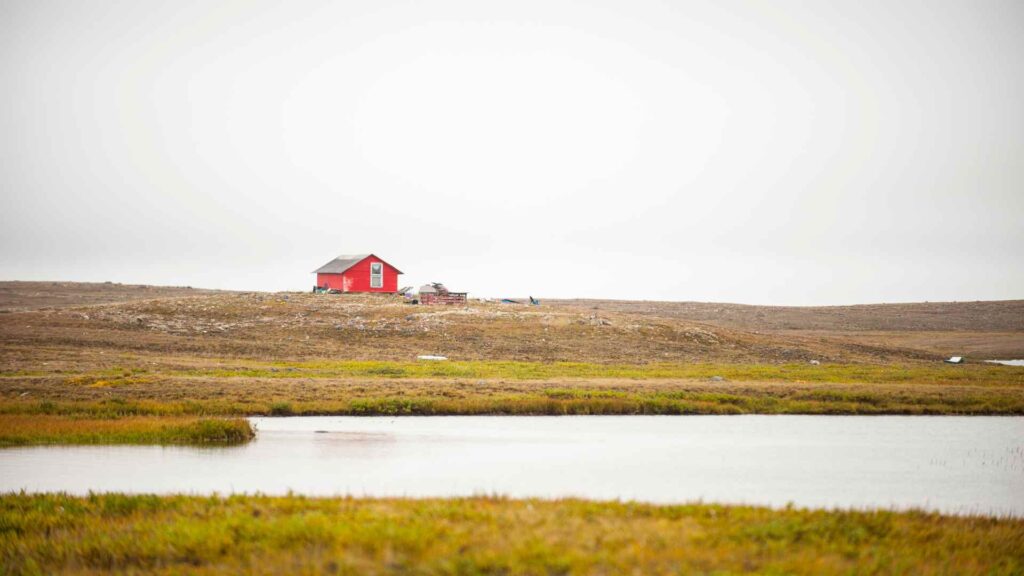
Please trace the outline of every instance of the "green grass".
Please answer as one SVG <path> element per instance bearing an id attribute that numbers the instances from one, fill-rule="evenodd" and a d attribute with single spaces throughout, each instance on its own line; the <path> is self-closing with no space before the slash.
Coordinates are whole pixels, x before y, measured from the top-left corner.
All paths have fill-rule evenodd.
<path id="1" fill-rule="evenodd" d="M 17 376 L 3 379 L 0 391 L 0 414 L 46 414 L 115 417 L 130 415 L 461 415 L 708 414 L 819 414 L 1024 415 L 1024 368 L 982 365 L 757 365 L 697 364 L 603 365 L 580 363 L 498 362 L 431 362 L 321 361 L 266 363 L 204 359 L 200 366 L 184 367 L 172 358 L 142 366 L 120 365 L 104 369 L 69 374 L 56 370 L 43 377 Z"/>
<path id="2" fill-rule="evenodd" d="M 248 421 L 242 418 L 220 419 L 166 416 L 131 416 L 101 419 L 39 414 L 0 414 L 0 447 L 59 444 L 129 444 L 228 445 L 249 442 L 256 434 Z"/>
<path id="3" fill-rule="evenodd" d="M 630 383 L 610 387 L 586 383 L 551 386 L 540 383 L 524 385 L 433 383 L 345 384 L 325 385 L 325 390 L 312 390 L 299 383 L 283 391 L 266 389 L 262 382 L 226 388 L 235 397 L 226 400 L 220 387 L 192 389 L 190 399 L 132 397 L 133 393 L 97 400 L 0 400 L 0 415 L 49 415 L 73 417 L 118 418 L 129 416 L 372 415 L 668 415 L 691 414 L 787 414 L 1024 415 L 1024 392 L 1021 388 L 858 385 L 819 384 L 807 385 L 775 384 L 722 386 Z"/>
<path id="4" fill-rule="evenodd" d="M 303 362 L 248 362 L 244 365 L 169 371 L 163 373 L 172 376 L 270 378 L 294 378 L 301 377 L 324 378 L 449 379 L 507 379 L 511 380 L 580 379 L 708 379 L 716 376 L 735 381 L 851 383 L 903 383 L 1024 385 L 1024 368 L 989 365 L 880 365 L 854 364 L 817 365 L 803 364 L 689 364 L 657 363 L 634 365 L 567 362 L 461 361 L 426 362 L 348 361 L 307 361 Z M 110 376 L 139 377 L 133 370 L 116 368 L 103 373 Z"/>
<path id="5" fill-rule="evenodd" d="M 725 574 L 747 572 L 778 574 L 1018 574 L 1024 571 L 1024 520 L 947 516 L 918 512 L 773 510 L 755 507 L 706 505 L 660 506 L 617 502 L 517 500 L 498 498 L 436 499 L 418 500 L 241 496 L 221 497 L 98 495 L 87 496 L 9 494 L 0 496 L 0 572 L 13 575 L 106 573 L 159 574 L 632 574 Z"/>

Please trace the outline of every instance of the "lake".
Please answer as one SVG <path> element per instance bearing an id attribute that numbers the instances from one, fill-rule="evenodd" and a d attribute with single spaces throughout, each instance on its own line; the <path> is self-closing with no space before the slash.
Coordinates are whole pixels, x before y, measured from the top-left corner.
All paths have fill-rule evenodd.
<path id="1" fill-rule="evenodd" d="M 1024 417 L 774 416 L 636 416 L 492 417 L 321 417 L 253 418 L 258 438 L 248 445 L 226 448 L 124 446 L 8 448 L 0 450 L 0 490 L 61 491 L 80 494 L 92 491 L 219 493 L 249 492 L 371 496 L 456 496 L 498 494 L 520 497 L 576 497 L 669 503 L 693 501 L 830 508 L 921 508 L 949 513 L 976 513 L 1024 516 Z"/>

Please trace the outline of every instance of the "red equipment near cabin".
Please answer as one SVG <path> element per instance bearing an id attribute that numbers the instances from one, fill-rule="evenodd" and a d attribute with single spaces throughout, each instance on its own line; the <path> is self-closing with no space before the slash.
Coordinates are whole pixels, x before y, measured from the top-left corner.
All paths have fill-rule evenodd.
<path id="1" fill-rule="evenodd" d="M 364 254 L 360 255 L 341 255 L 314 271 L 317 275 L 316 288 L 350 293 L 354 292 L 381 293 L 396 293 L 398 289 L 398 277 L 402 272 L 373 254 Z"/>

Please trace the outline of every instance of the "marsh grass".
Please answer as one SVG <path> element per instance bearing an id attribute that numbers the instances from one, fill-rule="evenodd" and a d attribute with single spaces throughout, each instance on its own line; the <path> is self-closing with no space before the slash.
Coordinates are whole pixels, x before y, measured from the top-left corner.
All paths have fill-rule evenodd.
<path id="1" fill-rule="evenodd" d="M 438 362 L 337 361 L 313 360 L 301 362 L 248 362 L 243 366 L 229 366 L 168 371 L 166 375 L 223 378 L 375 378 L 398 379 L 486 379 L 539 380 L 567 378 L 582 379 L 705 379 L 716 377 L 734 381 L 848 383 L 909 383 L 947 385 L 955 384 L 1024 385 L 1024 368 L 985 365 L 865 364 L 812 365 L 808 364 L 740 364 L 696 363 L 606 364 L 575 362 L 460 361 Z"/>
<path id="2" fill-rule="evenodd" d="M 866 392 L 779 390 L 772 391 L 740 390 L 735 393 L 713 393 L 697 391 L 630 391 L 609 395 L 606 391 L 543 389 L 519 393 L 483 391 L 453 397 L 442 388 L 417 395 L 382 391 L 375 396 L 373 390 L 350 394 L 347 398 L 329 398 L 284 402 L 269 400 L 234 401 L 214 399 L 178 401 L 133 400 L 0 402 L 0 419 L 9 415 L 48 415 L 95 418 L 268 415 L 273 416 L 332 415 L 378 416 L 415 415 L 641 415 L 811 414 L 826 415 L 1024 415 L 1024 399 L 1021 394 L 1003 395 L 992 392 L 938 395 L 895 393 L 886 391 Z"/>
<path id="3" fill-rule="evenodd" d="M 266 378 L 189 376 L 161 376 L 157 382 L 128 384 L 100 389 L 66 383 L 61 376 L 23 379 L 0 402 L 0 414 L 41 414 L 111 418 L 130 416 L 457 415 L 779 414 L 1024 415 L 1024 385 L 1017 382 L 1024 369 L 997 370 L 998 381 L 986 369 L 957 384 L 938 384 L 931 381 L 860 383 L 765 381 L 575 378 L 545 380 L 479 379 L 308 378 L 303 376 Z"/>
<path id="4" fill-rule="evenodd" d="M 405 379 L 471 379 L 529 381 L 559 379 L 704 380 L 716 377 L 735 382 L 787 382 L 830 383 L 1024 386 L 1024 368 L 984 364 L 955 365 L 913 364 L 759 364 L 691 363 L 604 364 L 579 362 L 463 361 L 435 362 L 414 362 L 355 360 L 335 361 L 318 360 L 277 362 L 236 359 L 205 359 L 196 366 L 182 367 L 185 360 L 168 357 L 159 362 L 141 356 L 138 361 L 149 363 L 149 367 L 125 365 L 71 373 L 0 369 L 0 378 L 11 380 L 60 374 L 68 385 L 98 387 L 153 383 L 163 379 L 177 377 L 207 378 L 282 379 L 302 378 L 323 379 L 353 378 L 398 380 Z"/>
<path id="5" fill-rule="evenodd" d="M 252 439 L 255 433 L 248 421 L 242 418 L 200 418 L 189 416 L 134 416 L 101 418 L 44 414 L 0 414 L 0 447 L 55 444 L 168 444 L 191 445 L 226 445 L 243 443 Z"/>
<path id="6" fill-rule="evenodd" d="M 9 375 L 0 377 L 0 413 L 29 413 L 107 417 L 154 415 L 438 415 L 687 414 L 895 414 L 1024 415 L 1024 368 L 987 365 L 931 365 L 685 364 L 663 363 L 627 365 L 493 361 L 439 362 L 336 361 L 262 362 L 255 360 L 134 356 L 125 354 L 103 368 L 70 371 L 61 362 L 43 376 Z"/>
<path id="7" fill-rule="evenodd" d="M 630 503 L 571 500 L 513 500 L 489 497 L 420 500 L 241 496 L 223 497 L 97 495 L 85 496 L 7 494 L 0 497 L 0 565 L 6 574 L 43 574 L 112 572 L 142 574 L 204 573 L 209 574 L 599 574 L 728 573 L 753 572 L 775 574 L 1017 574 L 1024 570 L 1024 520 L 978 517 L 951 517 L 919 512 L 775 510 L 747 506 L 691 505 L 661 506 Z"/>

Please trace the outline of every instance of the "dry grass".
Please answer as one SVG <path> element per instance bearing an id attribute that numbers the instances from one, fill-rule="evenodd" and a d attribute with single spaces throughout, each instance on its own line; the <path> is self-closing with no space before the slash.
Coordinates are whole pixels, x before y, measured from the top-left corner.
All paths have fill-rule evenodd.
<path id="1" fill-rule="evenodd" d="M 585 308 L 602 313 L 615 312 L 649 317 L 670 318 L 747 330 L 769 331 L 810 330 L 821 332 L 902 332 L 907 333 L 926 331 L 934 333 L 979 332 L 1011 332 L 1024 333 L 1024 300 L 871 304 L 836 306 L 767 306 L 702 302 L 678 302 L 599 300 L 545 300 L 546 304 L 556 307 Z"/>
<path id="2" fill-rule="evenodd" d="M 239 418 L 225 419 L 215 419 L 184 416 L 133 416 L 101 419 L 39 414 L 2 414 L 0 418 L 0 447 L 27 445 L 58 444 L 185 444 L 190 445 L 213 444 L 239 444 L 250 440 L 256 435 L 247 420 Z"/>
<path id="3" fill-rule="evenodd" d="M 357 378 L 294 376 L 286 370 L 266 376 L 173 376 L 131 373 L 63 376 L 23 376 L 3 379 L 0 412 L 106 416 L 160 414 L 218 415 L 287 414 L 696 414 L 788 413 L 819 414 L 1024 414 L 1024 369 L 998 366 L 992 372 L 987 368 L 959 381 L 937 383 L 927 378 L 845 384 L 828 381 L 784 381 L 640 379 L 618 378 L 544 378 L 538 379 L 396 378 L 383 375 Z M 726 375 L 730 366 L 719 366 Z M 971 375 L 970 370 L 954 374 Z"/>
<path id="4" fill-rule="evenodd" d="M 706 505 L 661 506 L 610 502 L 519 500 L 484 498 L 422 500 L 235 496 L 231 497 L 134 496 L 111 494 L 80 498 L 61 495 L 0 495 L 0 565 L 6 574 L 89 574 L 113 572 L 143 574 L 654 574 L 758 572 L 772 574 L 1019 574 L 1024 568 L 1024 521 L 975 517 L 948 517 L 923 513 L 816 511 Z"/>
<path id="5" fill-rule="evenodd" d="M 700 364 L 652 363 L 641 365 L 497 361 L 415 362 L 334 360 L 273 361 L 117 352 L 84 348 L 32 348 L 8 346 L 4 357 L 9 368 L 0 372 L 0 412 L 111 415 L 381 414 L 776 414 L 1024 414 L 1024 368 L 992 365 L 894 364 L 875 365 L 743 364 Z"/>
<path id="6" fill-rule="evenodd" d="M 330 361 L 320 360 L 273 362 L 239 359 L 128 353 L 110 354 L 88 349 L 11 349 L 12 364 L 37 368 L 0 372 L 0 413 L 249 415 L 254 414 L 728 414 L 757 413 L 856 414 L 1024 414 L 1024 368 L 989 365 L 772 365 L 655 363 L 643 365 L 485 361 L 447 362 Z"/>
<path id="7" fill-rule="evenodd" d="M 258 414 L 698 414 L 779 413 L 848 414 L 1024 414 L 1024 368 L 934 365 L 937 352 L 878 340 L 858 341 L 847 334 L 799 332 L 800 326 L 783 326 L 775 333 L 633 308 L 594 308 L 592 303 L 534 307 L 474 304 L 465 308 L 410 307 L 392 298 L 196 292 L 96 285 L 35 287 L 21 284 L 0 294 L 0 352 L 0 445 L 51 443 L 198 443 L 249 440 L 253 432 L 246 421 L 219 417 Z M 479 498 L 436 500 L 90 495 L 0 495 L 0 573 L 7 574 L 237 574 L 590 574 L 729 573 L 1024 574 L 1024 521 L 943 516 L 921 513 L 806 511 L 706 505 L 658 506 L 624 503 Z M 430 365 L 411 361 L 424 352 L 449 356 L 454 362 Z M 995 315 L 1017 314 L 1016 304 L 985 307 Z M 785 323 L 801 316 L 788 309 L 772 320 Z M 920 328 L 936 328 L 926 314 L 915 316 Z M 990 327 L 1009 321 L 1002 315 L 987 322 Z"/>
<path id="8" fill-rule="evenodd" d="M 109 282 L 101 283 L 24 281 L 2 281 L 0 285 L 0 312 L 19 311 L 88 306 L 175 297 L 192 296 L 215 293 L 218 291 L 195 289 L 188 287 L 133 285 Z"/>
<path id="9" fill-rule="evenodd" d="M 1024 387 L 1024 369 L 998 365 L 893 364 L 877 365 L 852 364 L 832 365 L 788 364 L 656 363 L 640 364 L 601 364 L 581 362 L 459 361 L 331 361 L 327 360 L 270 362 L 211 359 L 185 367 L 178 364 L 186 359 L 132 357 L 122 354 L 123 365 L 66 376 L 67 383 L 97 387 L 113 387 L 127 384 L 146 383 L 164 378 L 183 377 L 216 379 L 223 378 L 270 378 L 293 379 L 308 378 L 417 379 L 536 380 L 573 379 L 585 381 L 617 379 L 625 380 L 706 380 L 711 378 L 745 382 L 797 382 L 855 384 L 913 384 Z M 64 374 L 64 371 L 41 370 L 12 376 Z"/>
<path id="10" fill-rule="evenodd" d="M 863 346 L 867 350 L 915 350 L 936 358 L 957 355 L 980 359 L 1024 358 L 1024 300 L 964 302 L 938 302 L 815 307 L 757 306 L 718 303 L 587 300 L 549 300 L 544 302 L 555 308 L 586 308 L 597 314 L 617 313 L 642 317 L 650 320 L 664 319 L 694 323 L 803 341 L 825 339 L 847 347 Z"/>
<path id="11" fill-rule="evenodd" d="M 651 303 L 652 311 L 631 307 L 595 310 L 585 305 L 527 306 L 475 303 L 465 307 L 415 307 L 393 297 L 294 294 L 205 293 L 184 297 L 175 293 L 158 298 L 0 314 L 0 411 L 13 414 L 132 415 L 368 414 L 706 414 L 773 413 L 846 414 L 1024 414 L 1024 369 L 985 365 L 947 366 L 922 351 L 846 342 L 842 337 L 760 334 L 679 319 Z M 123 287 L 107 291 L 91 284 L 90 299 L 125 297 Z M 1017 314 L 1017 303 L 990 303 L 985 314 Z M 38 298 L 69 300 L 76 287 L 70 284 Z M 414 361 L 419 353 L 447 354 L 453 361 L 436 363 Z M 928 310 L 909 325 L 933 328 Z M 782 319 L 797 318 L 790 309 Z"/>
<path id="12" fill-rule="evenodd" d="M 0 341 L 13 348 L 74 348 L 82 350 L 244 358 L 252 360 L 413 360 L 418 354 L 440 354 L 459 360 L 494 360 L 639 364 L 651 362 L 718 362 L 773 363 L 819 360 L 831 362 L 872 362 L 932 358 L 931 354 L 905 349 L 866 346 L 823 337 L 779 336 L 749 332 L 669 318 L 655 318 L 623 313 L 598 313 L 580 308 L 472 303 L 466 307 L 412 306 L 388 296 L 217 293 L 190 297 L 177 297 L 74 308 L 64 307 L 0 315 Z"/>

